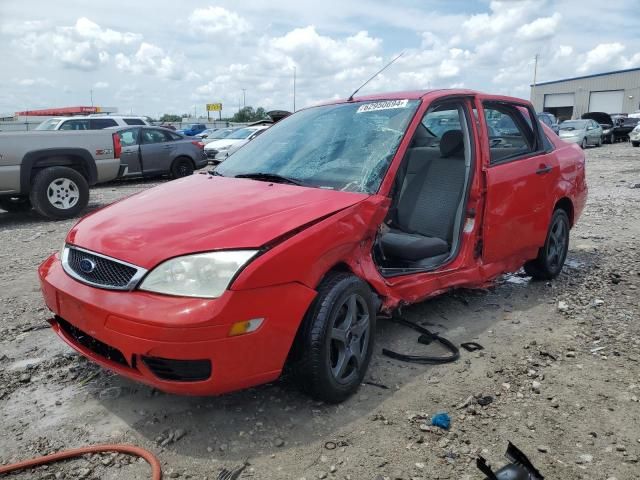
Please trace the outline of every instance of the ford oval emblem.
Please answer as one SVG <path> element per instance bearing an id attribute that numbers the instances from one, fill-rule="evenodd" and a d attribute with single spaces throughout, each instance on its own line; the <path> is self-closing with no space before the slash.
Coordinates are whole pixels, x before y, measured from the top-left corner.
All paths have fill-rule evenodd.
<path id="1" fill-rule="evenodd" d="M 96 267 L 96 263 L 90 259 L 86 258 L 85 258 L 80 261 L 79 266 L 80 270 L 84 273 L 88 274 L 94 271 Z"/>

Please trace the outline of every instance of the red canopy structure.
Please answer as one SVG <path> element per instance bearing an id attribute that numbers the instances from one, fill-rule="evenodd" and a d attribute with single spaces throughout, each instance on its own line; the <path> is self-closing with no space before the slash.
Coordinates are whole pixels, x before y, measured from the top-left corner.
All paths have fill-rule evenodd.
<path id="1" fill-rule="evenodd" d="M 76 106 L 72 107 L 65 107 L 24 111 L 20 112 L 16 112 L 16 116 L 62 116 L 83 115 L 97 113 L 100 111 L 100 107 L 88 106 Z"/>

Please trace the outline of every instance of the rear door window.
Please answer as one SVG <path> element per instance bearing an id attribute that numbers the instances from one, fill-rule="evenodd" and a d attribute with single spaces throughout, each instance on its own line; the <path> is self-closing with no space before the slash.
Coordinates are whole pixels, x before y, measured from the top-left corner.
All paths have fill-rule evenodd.
<path id="1" fill-rule="evenodd" d="M 117 122 L 113 119 L 107 118 L 101 118 L 97 119 L 91 119 L 90 124 L 92 129 L 96 130 L 97 129 L 102 129 L 110 127 L 117 126 Z"/>
<path id="2" fill-rule="evenodd" d="M 520 106 L 499 102 L 501 103 L 486 102 L 483 106 L 489 133 L 490 164 L 513 160 L 523 156 L 528 156 L 538 150 L 537 134 L 533 129 L 533 123 L 529 112 Z"/>
<path id="3" fill-rule="evenodd" d="M 79 119 L 75 120 L 67 120 L 60 126 L 59 130 L 89 130 L 90 126 L 90 121 L 87 119 Z"/>
<path id="4" fill-rule="evenodd" d="M 126 147 L 135 146 L 138 142 L 138 133 L 137 129 L 131 129 L 129 130 L 125 130 L 118 132 L 120 138 L 121 146 Z"/>
<path id="5" fill-rule="evenodd" d="M 142 143 L 147 144 L 160 143 L 172 140 L 171 136 L 166 132 L 156 129 L 144 129 L 142 133 Z"/>

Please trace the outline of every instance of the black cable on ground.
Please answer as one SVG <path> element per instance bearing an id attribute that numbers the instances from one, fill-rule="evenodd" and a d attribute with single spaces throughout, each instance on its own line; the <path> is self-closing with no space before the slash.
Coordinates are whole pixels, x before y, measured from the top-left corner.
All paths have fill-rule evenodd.
<path id="1" fill-rule="evenodd" d="M 394 317 L 389 320 L 413 329 L 421 334 L 418 341 L 423 344 L 428 344 L 435 340 L 452 353 L 447 356 L 427 356 L 403 354 L 383 348 L 382 351 L 383 355 L 387 356 L 394 359 L 406 362 L 425 364 L 443 364 L 453 362 L 460 358 L 460 353 L 458 348 L 449 340 L 440 336 L 413 322 L 411 322 L 401 317 Z"/>

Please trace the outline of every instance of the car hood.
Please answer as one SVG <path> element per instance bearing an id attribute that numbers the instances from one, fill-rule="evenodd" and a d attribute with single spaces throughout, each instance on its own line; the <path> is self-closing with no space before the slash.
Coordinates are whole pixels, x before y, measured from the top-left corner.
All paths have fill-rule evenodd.
<path id="1" fill-rule="evenodd" d="M 220 140 L 215 140 L 207 144 L 206 147 L 208 149 L 214 149 L 222 147 L 227 145 L 231 146 L 236 144 L 236 143 L 244 141 L 244 139 L 218 139 Z"/>
<path id="2" fill-rule="evenodd" d="M 225 249 L 258 248 L 297 228 L 355 204 L 367 198 L 366 194 L 344 192 L 251 180 L 197 174 L 180 180 L 175 180 L 132 196 L 86 216 L 75 225 L 66 239 L 69 243 L 146 268 L 151 268 L 169 258 L 191 253 Z"/>
<path id="3" fill-rule="evenodd" d="M 604 112 L 587 112 L 580 117 L 583 119 L 591 119 L 602 125 L 606 125 L 613 126 L 613 121 L 612 117 L 608 114 Z"/>

